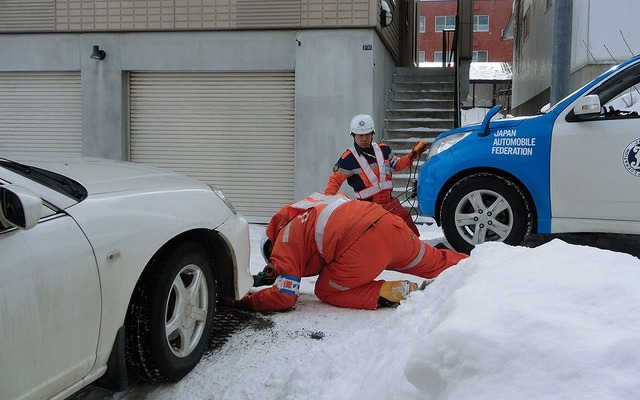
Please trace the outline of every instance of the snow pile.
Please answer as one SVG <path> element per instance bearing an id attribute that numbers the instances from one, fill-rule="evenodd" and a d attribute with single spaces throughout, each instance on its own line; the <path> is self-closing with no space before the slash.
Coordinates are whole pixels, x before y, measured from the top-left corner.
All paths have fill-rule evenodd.
<path id="1" fill-rule="evenodd" d="M 344 342 L 322 348 L 294 369 L 286 389 L 286 398 L 323 399 L 345 398 L 390 399 L 534 399 L 624 399 L 639 398 L 640 354 L 640 261 L 629 255 L 582 246 L 569 245 L 558 239 L 537 248 L 513 247 L 498 243 L 488 243 L 477 247 L 470 258 L 445 272 L 423 292 L 415 293 L 396 310 L 374 324 L 355 331 Z"/>

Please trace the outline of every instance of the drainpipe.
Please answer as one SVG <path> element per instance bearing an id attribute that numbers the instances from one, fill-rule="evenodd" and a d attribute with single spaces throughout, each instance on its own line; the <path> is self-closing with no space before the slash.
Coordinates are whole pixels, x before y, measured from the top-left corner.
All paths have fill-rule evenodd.
<path id="1" fill-rule="evenodd" d="M 456 22 L 457 32 L 455 41 L 456 45 L 456 59 L 455 63 L 456 71 L 456 88 L 455 105 L 456 113 L 455 126 L 459 128 L 461 119 L 461 113 L 460 108 L 462 100 L 467 98 L 469 91 L 470 67 L 473 54 L 473 10 L 474 0 L 458 0 L 457 5 L 457 17 Z"/>
<path id="2" fill-rule="evenodd" d="M 572 18 L 573 0 L 556 0 L 554 7 L 555 14 L 554 19 L 553 44 L 550 96 L 550 104 L 554 105 L 570 93 L 571 62 Z"/>

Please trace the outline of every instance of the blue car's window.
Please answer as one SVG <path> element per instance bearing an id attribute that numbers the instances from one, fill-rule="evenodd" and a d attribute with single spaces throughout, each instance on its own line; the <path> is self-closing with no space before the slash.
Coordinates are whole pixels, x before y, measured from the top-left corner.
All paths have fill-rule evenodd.
<path id="1" fill-rule="evenodd" d="M 595 89 L 591 94 L 598 94 L 605 113 L 617 110 L 622 111 L 640 111 L 640 64 L 637 64 Z"/>

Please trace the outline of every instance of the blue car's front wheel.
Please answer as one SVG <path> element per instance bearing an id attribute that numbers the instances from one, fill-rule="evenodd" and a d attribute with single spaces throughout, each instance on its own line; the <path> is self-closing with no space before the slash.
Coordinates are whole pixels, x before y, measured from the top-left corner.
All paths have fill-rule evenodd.
<path id="1" fill-rule="evenodd" d="M 445 195 L 440 210 L 440 220 L 446 239 L 456 250 L 468 253 L 478 244 L 488 241 L 500 241 L 514 245 L 522 244 L 532 231 L 532 214 L 529 202 L 521 189 L 514 183 L 502 177 L 488 173 L 477 173 L 464 178 L 454 184 Z"/>

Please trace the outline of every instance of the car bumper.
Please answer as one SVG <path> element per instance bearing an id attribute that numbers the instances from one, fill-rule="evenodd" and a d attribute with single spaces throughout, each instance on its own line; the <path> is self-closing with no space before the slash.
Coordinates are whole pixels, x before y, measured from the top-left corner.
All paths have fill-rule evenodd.
<path id="1" fill-rule="evenodd" d="M 253 278 L 250 271 L 250 254 L 251 250 L 249 228 L 248 222 L 238 214 L 235 214 L 216 229 L 225 239 L 228 243 L 228 248 L 232 249 L 233 262 L 236 266 L 236 274 L 234 278 L 234 288 L 236 301 L 240 299 L 248 293 L 253 284 Z"/>
<path id="2" fill-rule="evenodd" d="M 449 151 L 444 152 L 432 157 L 421 167 L 418 178 L 417 190 L 418 208 L 421 215 L 432 217 L 436 217 L 436 205 L 437 199 L 442 187 L 450 173 L 452 172 L 450 166 L 454 165 L 454 161 Z"/>

